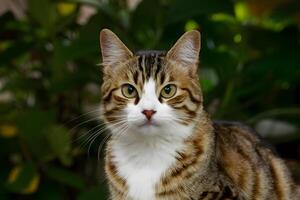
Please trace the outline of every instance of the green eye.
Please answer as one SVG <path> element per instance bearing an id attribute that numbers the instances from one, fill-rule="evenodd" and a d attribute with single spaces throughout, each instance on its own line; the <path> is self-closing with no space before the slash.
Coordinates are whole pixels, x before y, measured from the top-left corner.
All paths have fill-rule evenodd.
<path id="1" fill-rule="evenodd" d="M 169 84 L 167 85 L 163 88 L 161 92 L 161 96 L 164 98 L 169 98 L 173 97 L 176 93 L 177 87 L 173 84 Z"/>
<path id="2" fill-rule="evenodd" d="M 137 96 L 137 92 L 134 86 L 133 86 L 129 84 L 124 84 L 121 89 L 123 95 L 127 98 L 135 98 Z"/>

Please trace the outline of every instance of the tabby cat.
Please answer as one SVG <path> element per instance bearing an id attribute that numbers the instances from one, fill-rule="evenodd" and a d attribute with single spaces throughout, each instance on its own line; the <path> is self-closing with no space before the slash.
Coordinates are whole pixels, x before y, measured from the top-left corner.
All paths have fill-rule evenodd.
<path id="1" fill-rule="evenodd" d="M 251 129 L 238 123 L 218 122 L 213 122 L 203 108 L 203 99 L 197 72 L 200 47 L 200 33 L 196 30 L 185 33 L 167 53 L 156 51 L 140 51 L 133 54 L 112 31 L 105 29 L 100 32 L 100 42 L 102 54 L 103 67 L 102 104 L 102 117 L 112 135 L 107 144 L 105 166 L 112 200 L 226 200 L 295 200 L 300 198 L 296 196 L 296 189 L 289 172 L 283 161 L 268 148 L 264 145 Z"/>

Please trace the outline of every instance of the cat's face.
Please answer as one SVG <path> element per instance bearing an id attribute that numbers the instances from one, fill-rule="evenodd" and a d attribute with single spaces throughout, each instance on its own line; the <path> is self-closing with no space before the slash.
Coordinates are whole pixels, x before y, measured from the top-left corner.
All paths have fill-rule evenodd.
<path id="1" fill-rule="evenodd" d="M 117 130 L 120 134 L 126 131 L 141 134 L 152 135 L 164 133 L 173 128 L 191 125 L 194 121 L 197 114 L 202 108 L 202 98 L 200 88 L 198 84 L 197 67 L 200 44 L 200 34 L 196 31 L 189 32 L 182 36 L 170 51 L 165 54 L 161 52 L 151 51 L 139 52 L 133 55 L 120 40 L 110 30 L 102 30 L 100 37 L 101 47 L 103 59 L 104 75 L 104 81 L 102 87 L 102 111 L 104 120 L 112 130 Z"/>

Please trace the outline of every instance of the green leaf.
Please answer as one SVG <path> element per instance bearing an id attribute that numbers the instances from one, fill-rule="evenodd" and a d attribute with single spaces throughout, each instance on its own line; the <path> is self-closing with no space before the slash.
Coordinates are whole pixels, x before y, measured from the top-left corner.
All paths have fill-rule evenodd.
<path id="1" fill-rule="evenodd" d="M 48 143 L 49 141 L 50 147 L 55 156 L 59 158 L 61 162 L 65 165 L 70 165 L 71 163 L 71 158 L 70 154 L 71 146 L 71 142 L 70 133 L 68 133 L 68 130 L 63 127 L 59 126 L 52 126 L 46 136 Z"/>
<path id="2" fill-rule="evenodd" d="M 47 129 L 49 125 L 53 123 L 54 119 L 55 116 L 53 111 L 30 110 L 20 114 L 17 121 L 18 129 L 19 131 L 20 129 L 22 135 L 26 140 L 31 142 L 42 137 L 43 137 L 43 131 Z"/>
<path id="3" fill-rule="evenodd" d="M 23 143 L 24 141 L 24 147 L 28 148 L 38 160 L 47 160 L 53 157 L 52 152 L 47 143 L 44 135 L 46 130 L 48 130 L 48 129 L 53 122 L 55 116 L 53 111 L 44 111 L 34 110 L 30 110 L 28 111 L 20 114 L 17 120 L 17 125 L 21 138 L 21 142 Z"/>
<path id="4" fill-rule="evenodd" d="M 8 48 L 3 52 L 0 51 L 1 56 L 0 57 L 0 65 L 4 65 L 9 62 L 13 61 L 13 60 L 27 52 L 32 48 L 32 44 L 30 43 L 19 42 L 15 42 Z"/>
<path id="5" fill-rule="evenodd" d="M 233 3 L 228 0 L 212 0 L 208 1 L 192 0 L 184 0 L 186 1 L 179 0 L 175 0 L 170 9 L 167 22 L 172 23 L 182 20 L 190 19 L 197 16 L 205 14 L 210 14 L 218 12 L 233 13 Z"/>
<path id="6" fill-rule="evenodd" d="M 7 184 L 7 189 L 13 192 L 21 193 L 25 193 L 31 183 L 31 182 L 38 174 L 34 165 L 30 163 L 17 167 L 15 167 L 10 173 Z"/>
<path id="7" fill-rule="evenodd" d="M 55 32 L 55 24 L 58 19 L 58 16 L 56 8 L 54 3 L 49 0 L 29 0 L 28 3 L 28 12 L 32 19 L 38 23 L 46 30 L 49 35 L 54 32 Z"/>
<path id="8" fill-rule="evenodd" d="M 290 49 L 282 49 L 279 51 L 273 54 L 268 56 L 264 56 L 264 57 L 252 62 L 248 67 L 249 71 L 253 76 L 254 77 L 259 77 L 259 75 L 264 74 L 262 75 L 270 74 L 276 79 L 289 82 L 291 84 L 295 83 L 299 81 L 300 73 L 299 65 L 300 61 L 300 48 L 294 48 Z"/>
<path id="9" fill-rule="evenodd" d="M 200 79 L 202 88 L 204 92 L 208 92 L 214 88 L 216 86 L 217 86 L 219 81 L 218 76 L 215 70 L 210 68 L 201 68 L 200 73 Z"/>
<path id="10" fill-rule="evenodd" d="M 46 170 L 46 174 L 52 179 L 61 183 L 80 190 L 84 188 L 85 187 L 85 183 L 84 182 L 79 176 L 72 172 L 65 169 L 54 167 L 50 167 Z"/>
<path id="11" fill-rule="evenodd" d="M 54 43 L 54 47 L 55 49 L 54 54 L 54 58 L 55 64 L 63 64 L 64 67 L 66 61 L 79 59 L 86 58 L 100 58 L 99 53 L 100 53 L 99 40 L 99 35 L 101 28 L 109 27 L 109 24 L 113 23 L 110 18 L 102 13 L 98 13 L 97 15 L 93 16 L 87 24 L 79 29 L 78 30 L 78 36 L 67 46 L 64 41 L 59 40 Z M 100 61 L 96 60 L 98 61 L 93 64 L 95 64 Z"/>

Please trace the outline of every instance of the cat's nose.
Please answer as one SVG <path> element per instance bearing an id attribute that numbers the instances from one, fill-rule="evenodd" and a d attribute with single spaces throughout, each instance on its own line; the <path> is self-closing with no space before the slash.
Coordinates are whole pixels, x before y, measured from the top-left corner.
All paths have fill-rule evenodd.
<path id="1" fill-rule="evenodd" d="M 151 117 L 157 112 L 154 110 L 143 110 L 142 112 L 146 117 L 148 120 L 151 120 Z"/>

